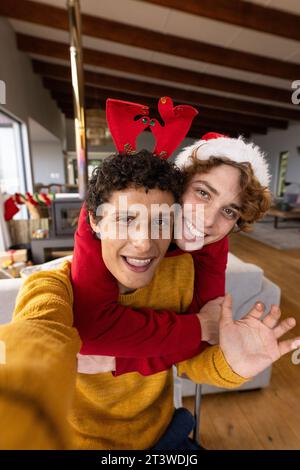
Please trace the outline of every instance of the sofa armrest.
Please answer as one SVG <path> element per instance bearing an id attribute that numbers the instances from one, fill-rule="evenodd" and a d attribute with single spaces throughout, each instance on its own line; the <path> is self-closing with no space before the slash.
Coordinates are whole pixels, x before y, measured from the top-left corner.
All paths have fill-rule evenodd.
<path id="1" fill-rule="evenodd" d="M 0 307 L 0 324 L 7 323 L 11 321 L 16 299 L 19 290 L 22 283 L 22 278 L 17 278 L 15 279 L 8 279 L 0 281 L 0 300 L 1 298 Z"/>
<path id="2" fill-rule="evenodd" d="M 262 301 L 265 305 L 265 314 L 267 314 L 270 309 L 272 304 L 276 304 L 279 305 L 281 296 L 281 290 L 278 285 L 275 284 L 267 278 L 263 277 L 261 289 L 257 294 L 249 298 L 243 303 L 236 308 L 234 308 L 234 318 L 239 319 L 243 317 L 252 307 L 257 301 Z"/>

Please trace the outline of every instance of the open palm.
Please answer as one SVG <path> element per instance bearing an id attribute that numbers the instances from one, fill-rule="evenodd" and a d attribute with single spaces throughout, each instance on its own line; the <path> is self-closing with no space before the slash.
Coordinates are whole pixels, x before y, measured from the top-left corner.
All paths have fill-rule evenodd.
<path id="1" fill-rule="evenodd" d="M 234 321 L 232 317 L 232 301 L 230 295 L 226 295 L 223 303 L 220 324 L 220 346 L 227 361 L 233 370 L 238 374 L 243 377 L 249 378 L 255 376 L 269 366 L 283 355 L 299 347 L 300 342 L 300 338 L 295 338 L 279 342 L 278 339 L 293 328 L 296 324 L 295 318 L 288 318 L 280 322 L 279 321 L 281 314 L 280 310 L 278 306 L 273 305 L 269 313 L 261 320 L 263 309 L 256 305 L 242 319 Z"/>

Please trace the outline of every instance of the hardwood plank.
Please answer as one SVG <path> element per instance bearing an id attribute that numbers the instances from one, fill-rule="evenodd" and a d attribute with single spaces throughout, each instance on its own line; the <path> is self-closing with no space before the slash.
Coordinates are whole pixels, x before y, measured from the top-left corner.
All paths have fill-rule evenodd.
<path id="1" fill-rule="evenodd" d="M 261 450 L 264 448 L 247 420 L 245 420 L 243 412 L 238 405 L 239 402 L 242 398 L 240 393 L 236 392 L 230 392 L 230 394 L 225 393 L 221 394 L 206 395 L 202 397 L 202 406 L 200 436 L 201 444 L 206 448 L 210 450 L 249 450 L 254 449 Z M 184 400 L 184 405 L 193 413 L 193 398 L 187 396 Z M 256 392 L 249 392 L 251 395 Z"/>

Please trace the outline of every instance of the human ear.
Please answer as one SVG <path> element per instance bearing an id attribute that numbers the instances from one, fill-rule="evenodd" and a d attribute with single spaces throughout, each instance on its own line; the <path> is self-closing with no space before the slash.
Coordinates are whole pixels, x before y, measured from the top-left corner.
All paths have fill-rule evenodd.
<path id="1" fill-rule="evenodd" d="M 238 221 L 236 221 L 232 228 L 230 230 L 227 234 L 228 237 L 231 233 L 236 233 L 240 232 L 240 227 L 239 229 Z"/>
<path id="2" fill-rule="evenodd" d="M 241 232 L 241 229 L 238 223 L 240 220 L 241 219 L 238 219 L 235 224 L 232 230 L 233 233 L 237 233 Z"/>
<path id="3" fill-rule="evenodd" d="M 100 229 L 99 225 L 96 221 L 96 220 L 91 212 L 88 213 L 89 218 L 89 222 L 92 229 L 95 233 L 100 233 Z"/>

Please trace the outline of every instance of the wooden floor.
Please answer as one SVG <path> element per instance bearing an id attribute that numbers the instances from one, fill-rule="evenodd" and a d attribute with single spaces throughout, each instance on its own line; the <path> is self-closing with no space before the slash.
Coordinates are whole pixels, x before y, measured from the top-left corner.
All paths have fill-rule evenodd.
<path id="1" fill-rule="evenodd" d="M 200 437 L 202 445 L 208 449 L 300 449 L 300 366 L 293 365 L 290 353 L 279 360 L 273 367 L 272 378 L 270 387 L 264 390 L 243 392 L 234 392 L 204 396 L 202 404 Z M 265 276 L 281 287 L 282 291 L 281 305 L 283 317 L 294 316 L 297 320 L 297 327 L 292 331 L 300 336 L 300 250 L 278 250 L 244 236 L 235 234 L 231 236 L 230 251 L 244 261 L 256 264 L 264 270 Z M 184 399 L 184 405 L 193 410 L 193 399 L 189 397 Z"/>

